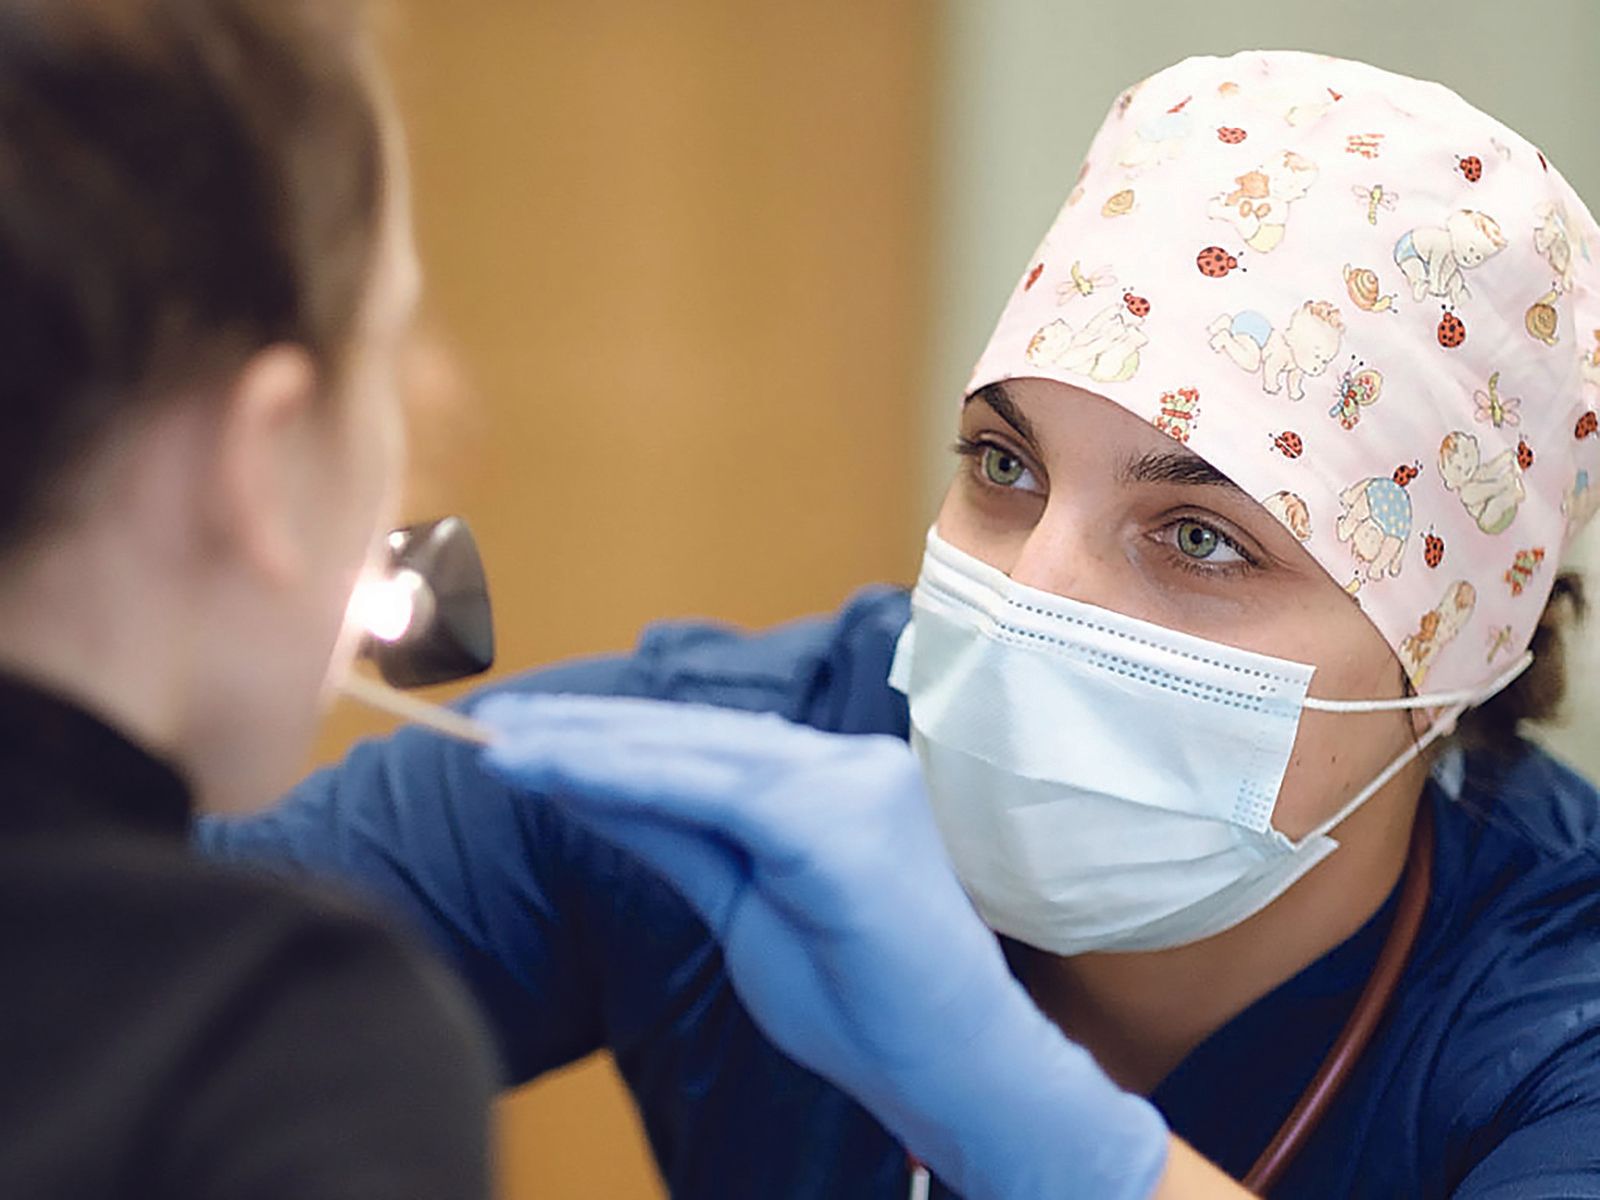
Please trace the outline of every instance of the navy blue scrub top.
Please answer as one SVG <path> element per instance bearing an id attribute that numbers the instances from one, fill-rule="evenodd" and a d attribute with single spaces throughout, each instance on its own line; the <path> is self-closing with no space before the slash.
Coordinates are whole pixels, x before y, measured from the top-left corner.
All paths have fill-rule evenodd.
<path id="1" fill-rule="evenodd" d="M 564 819 L 560 806 L 513 793 L 478 769 L 474 748 L 414 730 L 356 747 L 341 765 L 312 777 L 273 811 L 249 819 L 208 822 L 198 836 L 213 855 L 270 861 L 352 881 L 432 938 L 474 990 L 496 1031 L 509 1083 L 521 1083 L 605 1047 L 615 1054 L 672 1195 L 683 1200 L 899 1198 L 907 1192 L 904 1155 L 873 1119 L 840 1091 L 781 1056 L 757 1030 L 733 993 L 714 942 L 676 893 L 644 866 Z M 1428 785 L 1437 841 L 1432 895 L 1416 948 L 1391 1009 L 1356 1072 L 1277 1192 L 1282 1197 L 1600 1197 L 1600 807 L 1594 787 L 1531 745 L 1510 757 L 1453 757 Z M 829 731 L 907 735 L 906 703 L 885 683 L 896 639 L 909 614 L 905 592 L 881 587 L 861 592 L 836 614 L 753 634 L 692 622 L 651 628 L 631 656 L 581 661 L 525 675 L 490 690 L 649 696 L 775 713 Z M 1340 1029 L 1375 959 L 1392 915 L 1393 899 L 1365 928 L 1219 1029 L 1171 1074 L 1152 1097 L 1176 1133 L 1239 1178 L 1287 1115 Z"/>

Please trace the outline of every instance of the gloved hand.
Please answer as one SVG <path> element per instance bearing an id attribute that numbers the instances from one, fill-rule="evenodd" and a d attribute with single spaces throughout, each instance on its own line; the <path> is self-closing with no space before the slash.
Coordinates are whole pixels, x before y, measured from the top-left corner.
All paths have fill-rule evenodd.
<path id="1" fill-rule="evenodd" d="M 1045 1019 L 1008 971 L 996 940 L 974 912 L 948 863 L 910 750 L 894 738 L 829 735 L 770 716 L 650 701 L 554 696 L 499 696 L 478 705 L 474 715 L 501 735 L 484 760 L 500 777 L 566 806 L 576 819 L 663 872 L 696 910 L 722 945 L 732 984 L 757 1023 L 782 1051 L 851 1092 L 916 1156 L 965 1197 L 1021 1199 L 1083 1195 L 1112 1200 L 1149 1196 L 1162 1170 L 1169 1138 L 1160 1117 L 1146 1101 L 1117 1090 L 1088 1055 Z"/>

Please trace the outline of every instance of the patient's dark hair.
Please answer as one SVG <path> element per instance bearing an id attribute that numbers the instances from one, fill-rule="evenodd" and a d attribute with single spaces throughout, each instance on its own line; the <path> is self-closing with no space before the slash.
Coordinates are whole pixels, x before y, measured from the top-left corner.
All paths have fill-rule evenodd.
<path id="1" fill-rule="evenodd" d="M 351 336 L 369 281 L 383 202 L 383 146 L 360 10 L 344 0 L 0 0 L 0 549 L 11 549 L 51 515 L 52 502 L 70 492 L 69 466 L 142 406 L 226 380 L 258 349 L 278 341 L 300 344 L 333 373 Z"/>

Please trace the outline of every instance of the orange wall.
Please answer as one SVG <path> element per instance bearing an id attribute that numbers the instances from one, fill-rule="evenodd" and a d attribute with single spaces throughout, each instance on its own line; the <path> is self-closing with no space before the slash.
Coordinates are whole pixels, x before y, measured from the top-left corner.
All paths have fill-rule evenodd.
<path id="1" fill-rule="evenodd" d="M 461 366 L 464 387 L 436 387 L 417 418 L 411 514 L 465 513 L 481 538 L 498 614 L 501 673 L 561 657 L 628 646 L 641 624 L 666 615 L 703 614 L 757 625 L 833 606 L 860 583 L 912 574 L 919 535 L 917 402 L 926 338 L 934 6 L 923 0 L 547 0 L 397 0 L 388 40 L 410 138 L 429 306 Z M 501 1106 L 503 1195 L 616 1200 L 662 1195 L 629 1106 L 603 1057 L 523 1090 Z M 334 715 L 320 749 L 324 759 L 381 723 L 347 710 Z"/>

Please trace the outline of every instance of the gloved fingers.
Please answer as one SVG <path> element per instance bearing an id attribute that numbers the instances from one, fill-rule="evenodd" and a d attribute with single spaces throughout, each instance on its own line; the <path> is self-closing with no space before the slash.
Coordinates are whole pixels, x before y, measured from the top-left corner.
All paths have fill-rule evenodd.
<path id="1" fill-rule="evenodd" d="M 842 919 L 862 885 L 881 878 L 885 862 L 941 853 L 910 749 L 892 738 L 824 734 L 768 715 L 657 702 L 576 697 L 524 697 L 509 705 L 482 705 L 475 715 L 505 732 L 483 757 L 488 768 L 522 788 L 562 795 L 592 811 L 656 813 L 683 825 L 712 830 L 748 855 L 755 873 L 788 902 L 827 924 Z"/>
<path id="2" fill-rule="evenodd" d="M 746 762 L 754 756 L 767 766 L 781 761 L 800 761 L 821 752 L 826 734 L 786 721 L 772 713 L 751 713 L 705 705 L 636 698 L 549 694 L 492 696 L 475 707 L 472 716 L 503 735 L 503 739 L 511 748 L 531 738 L 558 731 L 565 736 L 590 733 L 610 737 L 616 745 L 640 752 L 694 746 L 700 754 L 731 763 Z"/>
<path id="3" fill-rule="evenodd" d="M 573 818 L 597 825 L 602 819 L 615 835 L 630 820 L 666 824 L 738 849 L 765 872 L 782 872 L 796 860 L 798 847 L 810 846 L 826 834 L 829 822 L 810 819 L 806 813 L 775 806 L 749 770 L 712 761 L 699 746 L 643 749 L 617 744 L 617 735 L 603 731 L 573 732 L 544 728 L 526 732 L 482 752 L 486 769 L 520 790 L 557 797 Z"/>
<path id="4" fill-rule="evenodd" d="M 693 752 L 680 745 L 644 744 L 603 728 L 571 726 L 555 720 L 505 735 L 483 751 L 483 762 L 494 774 L 528 791 L 566 794 L 592 808 L 677 811 L 680 805 L 706 795 L 737 791 L 749 775 L 744 762 L 726 762 L 724 756 Z M 689 819 L 694 809 L 678 812 L 680 819 Z"/>
<path id="5" fill-rule="evenodd" d="M 484 753 L 484 762 L 498 774 L 525 788 L 578 795 L 589 805 L 669 813 L 681 821 L 719 828 L 752 852 L 764 856 L 814 843 L 813 825 L 836 823 L 846 815 L 840 792 L 854 787 L 869 798 L 886 785 L 870 765 L 891 753 L 910 771 L 909 751 L 887 740 L 825 735 L 772 717 L 697 706 L 566 697 L 527 697 L 512 706 L 484 704 L 474 715 L 503 733 Z M 810 778 L 825 770 L 828 780 Z"/>

